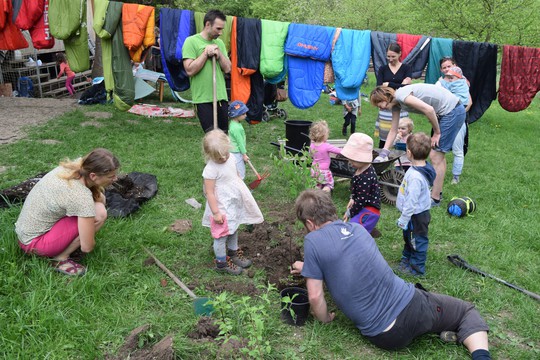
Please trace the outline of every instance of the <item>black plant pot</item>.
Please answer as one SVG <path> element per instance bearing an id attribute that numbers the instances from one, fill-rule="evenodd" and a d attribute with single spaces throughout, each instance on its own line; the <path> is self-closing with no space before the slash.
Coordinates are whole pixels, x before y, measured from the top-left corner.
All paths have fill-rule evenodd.
<path id="1" fill-rule="evenodd" d="M 309 147 L 310 143 L 310 139 L 308 135 L 310 127 L 313 123 L 311 121 L 301 120 L 285 120 L 286 132 L 286 146 L 295 149 L 297 149 L 299 153 L 304 147 Z"/>
<path id="2" fill-rule="evenodd" d="M 280 294 L 282 299 L 281 304 L 281 317 L 288 325 L 303 326 L 308 318 L 310 306 L 308 297 L 307 290 L 297 287 L 290 287 L 282 290 Z M 292 299 L 292 302 L 284 302 L 283 298 L 287 296 Z M 292 309 L 293 314 L 290 313 Z"/>

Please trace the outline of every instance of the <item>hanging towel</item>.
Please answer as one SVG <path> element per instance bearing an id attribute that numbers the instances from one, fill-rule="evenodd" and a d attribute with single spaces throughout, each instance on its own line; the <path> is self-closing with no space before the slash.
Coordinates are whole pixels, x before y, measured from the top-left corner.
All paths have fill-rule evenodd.
<path id="1" fill-rule="evenodd" d="M 30 30 L 41 16 L 42 16 L 44 8 L 44 0 L 23 0 L 19 11 L 17 16 L 15 20 L 15 24 L 19 29 L 26 30 Z"/>
<path id="2" fill-rule="evenodd" d="M 286 37 L 287 37 L 289 22 L 272 21 L 263 19 L 261 22 L 261 42 L 260 65 L 260 73 L 266 78 L 273 78 L 279 75 L 284 70 L 284 45 Z"/>
<path id="3" fill-rule="evenodd" d="M 195 33 L 195 22 L 192 11 L 186 10 L 161 8 L 160 13 L 160 42 L 162 67 L 169 85 L 172 90 L 177 91 L 184 91 L 190 88 L 189 78 L 184 69 L 181 49 L 184 42 L 187 37 Z"/>
<path id="4" fill-rule="evenodd" d="M 140 62 L 143 50 L 155 44 L 154 25 L 155 27 L 154 12 L 154 7 L 129 3 L 124 3 L 122 10 L 122 26 L 124 45 L 128 48 L 131 59 L 135 62 Z"/>
<path id="5" fill-rule="evenodd" d="M 231 35 L 233 20 L 233 16 L 228 16 L 227 14 L 226 18 L 226 22 L 222 34 L 219 38 L 224 42 L 227 52 L 231 53 Z M 204 28 L 204 22 L 203 24 L 205 13 L 199 12 L 194 12 L 195 29 L 195 33 L 200 33 Z"/>
<path id="6" fill-rule="evenodd" d="M 540 49 L 525 47 L 504 45 L 503 48 L 503 53 L 499 87 L 498 100 L 502 108 L 508 111 L 515 112 L 526 109 L 531 103 L 535 96 L 540 90 Z"/>
<path id="7" fill-rule="evenodd" d="M 412 78 L 420 78 L 422 75 L 428 61 L 431 42 L 431 38 L 424 36 L 420 36 L 414 47 L 410 50 L 406 56 L 402 54 L 402 62 L 411 66 L 412 72 Z M 418 36 L 408 35 L 401 37 L 404 44 L 410 44 L 414 42 L 413 37 L 415 38 Z M 400 35 L 398 35 L 398 43 L 399 41 Z"/>
<path id="8" fill-rule="evenodd" d="M 438 38 L 432 38 L 431 43 L 429 55 L 429 59 L 427 68 L 425 82 L 431 84 L 435 84 L 438 80 L 441 75 L 440 68 L 440 60 L 444 57 L 452 57 L 452 45 L 453 41 L 452 39 Z"/>
<path id="9" fill-rule="evenodd" d="M 469 124 L 478 120 L 489 107 L 492 101 L 496 99 L 497 53 L 497 45 L 488 43 L 468 42 L 455 40 L 453 44 L 452 52 L 457 64 L 462 68 L 464 76 L 469 80 L 471 85 L 470 90 L 473 103 L 469 113 Z"/>
<path id="10" fill-rule="evenodd" d="M 293 105 L 301 109 L 305 109 L 314 105 L 319 99 L 323 86 L 323 79 L 325 62 L 329 59 L 331 53 L 332 41 L 336 28 L 322 26 L 291 23 L 289 27 L 288 35 L 285 45 L 285 53 L 287 53 L 289 85 L 289 97 Z"/>
<path id="11" fill-rule="evenodd" d="M 376 31 L 372 31 L 371 34 L 372 58 L 374 71 L 376 75 L 380 67 L 387 64 L 387 58 L 386 56 L 388 47 L 392 43 L 397 42 L 397 36 L 396 34 L 380 32 Z"/>
<path id="12" fill-rule="evenodd" d="M 0 0 L 0 50 L 16 50 L 26 48 L 29 46 L 26 40 L 19 29 L 15 25 L 13 22 L 13 18 L 12 14 L 13 10 L 12 4 L 10 0 Z"/>
<path id="13" fill-rule="evenodd" d="M 335 85 L 337 96 L 340 100 L 354 100 L 359 98 L 360 87 L 365 77 L 369 67 L 371 50 L 371 32 L 367 30 L 363 31 L 342 29 L 340 35 L 335 44 L 332 54 L 332 62 L 335 78 Z"/>

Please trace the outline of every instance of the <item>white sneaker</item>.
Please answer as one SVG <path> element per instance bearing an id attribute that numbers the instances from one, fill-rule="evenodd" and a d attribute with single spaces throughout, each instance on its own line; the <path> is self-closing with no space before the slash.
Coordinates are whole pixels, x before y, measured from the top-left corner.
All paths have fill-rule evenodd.
<path id="1" fill-rule="evenodd" d="M 451 184 L 455 184 L 454 185 L 459 183 L 459 176 L 454 176 L 452 180 L 451 179 Z"/>

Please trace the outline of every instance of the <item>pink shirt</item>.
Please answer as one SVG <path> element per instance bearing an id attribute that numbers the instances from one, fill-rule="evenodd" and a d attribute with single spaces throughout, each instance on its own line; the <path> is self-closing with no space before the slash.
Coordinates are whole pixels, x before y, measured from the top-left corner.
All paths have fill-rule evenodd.
<path id="1" fill-rule="evenodd" d="M 60 73 L 58 74 L 58 78 L 59 77 L 65 73 L 67 77 L 71 77 L 75 76 L 75 74 L 70 68 L 67 62 L 62 62 L 64 63 L 60 63 Z"/>
<path id="2" fill-rule="evenodd" d="M 341 154 L 342 149 L 334 146 L 326 142 L 316 145 L 312 143 L 310 146 L 310 150 L 313 160 L 313 164 L 318 164 L 320 170 L 329 170 L 331 160 L 330 153 Z"/>

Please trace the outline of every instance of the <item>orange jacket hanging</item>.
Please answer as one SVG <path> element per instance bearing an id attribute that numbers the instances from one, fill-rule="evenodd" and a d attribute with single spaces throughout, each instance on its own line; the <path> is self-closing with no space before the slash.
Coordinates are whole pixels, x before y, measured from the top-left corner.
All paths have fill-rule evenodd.
<path id="1" fill-rule="evenodd" d="M 155 39 L 154 30 L 155 24 L 154 7 L 136 4 L 124 3 L 122 7 L 122 26 L 124 45 L 128 48 L 131 59 L 135 62 L 140 62 L 143 50 L 155 44 Z"/>

